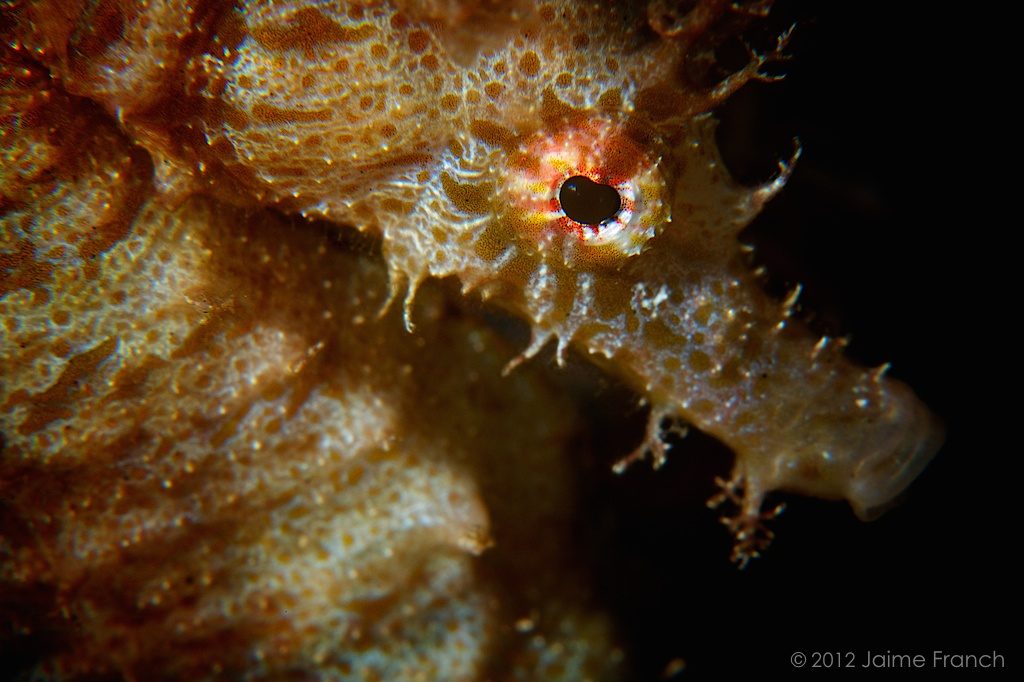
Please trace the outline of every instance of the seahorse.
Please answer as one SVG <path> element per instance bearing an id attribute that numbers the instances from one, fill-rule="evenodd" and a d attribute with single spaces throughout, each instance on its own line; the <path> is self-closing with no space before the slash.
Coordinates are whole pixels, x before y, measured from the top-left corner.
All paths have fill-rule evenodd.
<path id="1" fill-rule="evenodd" d="M 763 65 L 784 52 L 786 34 L 765 54 L 752 52 L 747 66 L 713 83 L 700 71 L 715 41 L 742 9 L 709 0 L 684 11 L 671 3 L 594 5 L 569 2 L 512 5 L 494 30 L 496 9 L 464 3 L 465 16 L 442 30 L 423 2 L 390 6 L 248 3 L 238 17 L 243 28 L 230 59 L 198 61 L 209 75 L 197 121 L 203 140 L 191 153 L 234 178 L 244 178 L 259 201 L 381 235 L 394 299 L 404 295 L 406 325 L 415 325 L 414 295 L 423 278 L 457 276 L 463 288 L 529 320 L 534 334 L 520 361 L 553 340 L 560 360 L 571 346 L 635 388 L 650 404 L 648 437 L 618 468 L 651 452 L 656 467 L 665 460 L 665 420 L 680 420 L 718 437 L 736 452 L 735 472 L 723 489 L 741 505 L 732 522 L 740 562 L 757 552 L 764 495 L 776 488 L 849 501 L 859 516 L 872 516 L 906 487 L 935 453 L 942 439 L 939 423 L 905 385 L 885 377 L 884 369 L 861 369 L 844 358 L 838 341 L 815 337 L 791 314 L 798 291 L 782 302 L 766 295 L 748 269 L 737 234 L 784 185 L 796 157 L 781 164 L 776 179 L 751 189 L 733 183 L 715 148 L 713 110 L 745 83 L 763 76 Z M 482 24 L 489 27 L 483 43 L 468 39 Z"/>
<path id="2" fill-rule="evenodd" d="M 650 453 L 656 467 L 665 461 L 664 425 L 673 421 L 692 425 L 724 441 L 736 454 L 735 469 L 722 494 L 740 504 L 732 521 L 740 563 L 756 553 L 764 496 L 778 489 L 847 500 L 862 518 L 885 508 L 925 466 L 943 441 L 940 423 L 906 386 L 877 369 L 858 368 L 843 356 L 840 341 L 812 335 L 792 314 L 798 290 L 782 302 L 767 296 L 751 273 L 737 235 L 785 185 L 797 152 L 768 184 L 748 189 L 732 181 L 716 150 L 714 109 L 748 81 L 767 78 L 763 66 L 784 53 L 787 34 L 736 72 L 715 79 L 713 46 L 768 7 L 762 2 L 746 6 L 715 0 L 694 3 L 462 2 L 313 2 L 252 0 L 219 15 L 197 12 L 169 22 L 163 4 L 123 20 L 132 25 L 159 13 L 165 33 L 194 54 L 167 61 L 154 48 L 128 72 L 145 72 L 156 84 L 142 89 L 76 67 L 73 57 L 53 57 L 74 87 L 104 103 L 151 153 L 168 201 L 202 190 L 237 203 L 266 205 L 381 236 L 393 300 L 404 299 L 405 324 L 415 325 L 415 292 L 425 277 L 458 277 L 463 289 L 528 320 L 533 338 L 513 366 L 554 341 L 560 363 L 570 346 L 634 387 L 651 406 L 647 438 L 617 469 Z"/>
<path id="3" fill-rule="evenodd" d="M 731 479 L 716 500 L 738 508 L 728 517 L 741 566 L 765 546 L 765 494 L 775 489 L 846 499 L 862 517 L 883 509 L 913 479 L 942 443 L 942 427 L 910 389 L 843 356 L 841 341 L 814 336 L 792 312 L 799 292 L 778 301 L 761 290 L 737 235 L 773 196 L 782 191 L 798 154 L 780 164 L 776 179 L 753 189 L 737 185 L 716 152 L 714 110 L 748 81 L 766 78 L 765 63 L 783 57 L 787 34 L 732 74 L 721 74 L 713 49 L 768 9 L 724 0 L 580 3 L 569 0 L 40 1 L 16 4 L 3 17 L 3 538 L 4 593 L 10 584 L 42 592 L 25 599 L 57 606 L 83 621 L 56 665 L 68 675 L 120 670 L 126 676 L 158 664 L 169 674 L 214 676 L 243 670 L 480 675 L 526 650 L 519 675 L 572 678 L 615 662 L 601 617 L 548 615 L 545 595 L 559 594 L 547 561 L 557 546 L 506 572 L 545 610 L 516 622 L 523 648 L 507 644 L 512 620 L 496 616 L 466 554 L 485 551 L 491 507 L 499 547 L 484 558 L 536 541 L 517 506 L 525 488 L 549 486 L 529 510 L 540 518 L 557 507 L 566 476 L 545 455 L 559 453 L 568 419 L 522 365 L 550 342 L 563 362 L 570 349 L 624 380 L 651 405 L 647 437 L 618 469 L 650 454 L 656 467 L 666 460 L 665 431 L 685 422 L 720 439 L 737 453 Z M 500 343 L 473 321 L 457 321 L 440 304 L 427 279 L 456 278 L 467 297 L 478 297 L 527 320 L 533 339 L 506 367 L 507 402 L 489 376 Z M 379 240 L 384 264 L 335 252 L 322 236 L 355 229 Z M 512 475 L 489 468 L 488 440 L 497 440 Z M 428 393 L 431 409 L 411 420 L 409 406 Z M 307 595 L 324 584 L 339 592 L 327 603 Z M 372 322 L 386 289 L 393 314 Z M 371 528 L 346 540 L 338 524 Z M 551 585 L 535 596 L 531 569 Z"/>

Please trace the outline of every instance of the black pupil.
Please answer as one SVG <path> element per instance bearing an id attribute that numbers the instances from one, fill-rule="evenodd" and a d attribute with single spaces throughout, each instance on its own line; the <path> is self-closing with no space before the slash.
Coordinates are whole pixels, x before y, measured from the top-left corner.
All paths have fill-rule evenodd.
<path id="1" fill-rule="evenodd" d="M 583 224 L 598 225 L 614 217 L 621 208 L 621 199 L 616 189 L 608 185 L 597 183 L 584 176 L 574 176 L 567 179 L 562 185 L 559 192 L 559 201 L 564 212 L 570 219 Z"/>

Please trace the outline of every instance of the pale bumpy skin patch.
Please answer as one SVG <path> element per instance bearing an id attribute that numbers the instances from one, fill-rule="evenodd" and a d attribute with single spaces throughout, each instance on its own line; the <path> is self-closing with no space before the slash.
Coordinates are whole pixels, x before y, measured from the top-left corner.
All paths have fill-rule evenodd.
<path id="1" fill-rule="evenodd" d="M 611 645 L 606 618 L 585 608 L 586 592 L 566 554 L 573 489 L 564 454 L 575 416 L 535 374 L 501 377 L 511 354 L 482 324 L 459 315 L 438 289 L 427 292 L 418 308 L 422 320 L 415 336 L 404 332 L 398 314 L 376 319 L 388 291 L 384 265 L 345 251 L 322 229 L 290 223 L 263 210 L 243 211 L 200 196 L 171 209 L 154 199 L 148 158 L 93 104 L 67 95 L 20 51 L 4 54 L 0 114 L 18 118 L 17 126 L 4 129 L 0 183 L 0 587 L 0 648 L 6 673 L 17 642 L 42 636 L 31 679 L 308 679 L 465 680 L 490 678 L 494 669 L 513 679 L 574 680 L 614 673 L 619 656 Z"/>

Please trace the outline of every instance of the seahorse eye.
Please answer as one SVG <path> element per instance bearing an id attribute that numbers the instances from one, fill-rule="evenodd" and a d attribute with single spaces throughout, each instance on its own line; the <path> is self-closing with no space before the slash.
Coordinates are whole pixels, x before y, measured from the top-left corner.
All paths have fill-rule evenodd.
<path id="1" fill-rule="evenodd" d="M 671 220 L 667 182 L 662 173 L 662 144 L 655 135 L 644 135 L 637 122 L 629 125 L 622 121 L 596 116 L 590 119 L 539 130 L 524 140 L 516 153 L 510 154 L 502 178 L 503 206 L 500 221 L 512 233 L 538 246 L 547 253 L 556 252 L 566 266 L 583 268 L 604 264 L 617 266 L 625 259 L 641 254 L 649 241 L 662 231 Z"/>
<path id="2" fill-rule="evenodd" d="M 597 226 L 615 217 L 622 206 L 622 200 L 618 191 L 613 187 L 595 182 L 588 177 L 577 175 L 565 180 L 560 189 L 558 197 L 562 209 L 569 218 L 579 223 Z"/>

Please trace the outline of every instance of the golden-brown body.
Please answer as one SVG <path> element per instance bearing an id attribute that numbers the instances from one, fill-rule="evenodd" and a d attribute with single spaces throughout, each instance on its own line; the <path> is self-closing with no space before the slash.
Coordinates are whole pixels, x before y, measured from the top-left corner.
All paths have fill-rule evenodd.
<path id="1" fill-rule="evenodd" d="M 727 3 L 707 1 L 682 16 L 667 3 L 247 2 L 238 6 L 168 0 L 146 4 L 34 2 L 19 8 L 6 28 L 2 267 L 4 488 L 5 578 L 11 590 L 36 588 L 79 624 L 48 665 L 69 675 L 111 670 L 130 677 L 155 664 L 173 678 L 247 670 L 256 677 L 300 669 L 404 679 L 478 677 L 514 661 L 510 675 L 574 679 L 609 662 L 603 625 L 565 585 L 558 540 L 572 488 L 558 462 L 572 418 L 533 376 L 499 377 L 503 354 L 479 323 L 459 317 L 436 290 L 417 302 L 418 286 L 429 277 L 450 277 L 531 323 L 534 340 L 513 366 L 555 339 L 561 355 L 571 345 L 629 383 L 652 405 L 646 449 L 663 458 L 662 420 L 683 419 L 723 440 L 738 456 L 728 494 L 741 506 L 733 522 L 740 560 L 758 552 L 762 496 L 776 488 L 847 500 L 863 515 L 883 506 L 909 483 L 938 447 L 940 429 L 907 387 L 848 363 L 829 340 L 812 338 L 748 273 L 736 236 L 786 180 L 749 190 L 733 183 L 719 160 L 707 112 L 757 72 L 764 58 L 719 81 L 705 57 L 737 16 Z M 593 171 L 633 183 L 638 198 L 632 242 L 586 242 L 564 227 L 539 171 L 547 163 L 572 175 L 579 140 L 592 140 Z M 323 232 L 354 227 L 381 237 L 386 268 L 344 253 Z M 533 609 L 560 634 L 516 639 L 509 614 Z M 405 330 L 380 308 L 405 294 Z M 470 559 L 494 541 L 492 571 Z"/>

